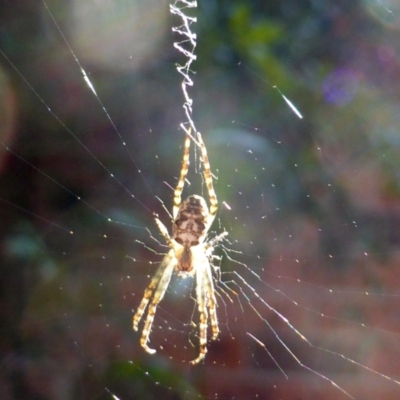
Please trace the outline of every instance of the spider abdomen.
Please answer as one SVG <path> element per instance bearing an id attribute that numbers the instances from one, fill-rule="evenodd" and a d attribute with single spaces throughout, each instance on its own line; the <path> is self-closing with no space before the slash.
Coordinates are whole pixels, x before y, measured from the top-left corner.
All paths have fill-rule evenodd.
<path id="1" fill-rule="evenodd" d="M 199 243 L 203 242 L 206 234 L 206 222 L 208 214 L 208 207 L 203 197 L 196 195 L 192 195 L 185 200 L 181 205 L 179 209 L 178 214 L 173 224 L 173 238 L 180 244 L 187 248 L 198 245 Z"/>

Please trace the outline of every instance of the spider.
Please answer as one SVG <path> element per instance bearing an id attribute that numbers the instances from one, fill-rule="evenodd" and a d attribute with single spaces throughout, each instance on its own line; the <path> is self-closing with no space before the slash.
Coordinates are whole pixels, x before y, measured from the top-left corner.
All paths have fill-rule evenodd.
<path id="1" fill-rule="evenodd" d="M 196 364 L 205 358 L 207 351 L 207 333 L 209 320 L 211 324 L 212 340 L 217 338 L 219 331 L 216 309 L 216 302 L 212 274 L 212 254 L 215 244 L 226 236 L 226 231 L 206 242 L 206 236 L 215 218 L 218 208 L 217 196 L 214 190 L 211 169 L 205 145 L 199 132 L 197 134 L 197 143 L 201 150 L 201 156 L 204 169 L 204 177 L 208 192 L 210 204 L 210 210 L 204 198 L 198 195 L 192 195 L 182 202 L 181 197 L 189 165 L 190 144 L 192 139 L 190 129 L 186 136 L 180 177 L 174 192 L 172 219 L 172 237 L 164 224 L 159 220 L 158 215 L 154 214 L 156 224 L 170 249 L 162 261 L 146 290 L 139 306 L 133 318 L 133 329 L 137 332 L 139 323 L 150 300 L 140 342 L 141 346 L 150 354 L 154 354 L 156 350 L 149 347 L 148 342 L 157 306 L 162 299 L 169 284 L 173 271 L 181 277 L 196 276 L 196 295 L 200 322 L 199 327 L 199 355 L 189 363 Z"/>

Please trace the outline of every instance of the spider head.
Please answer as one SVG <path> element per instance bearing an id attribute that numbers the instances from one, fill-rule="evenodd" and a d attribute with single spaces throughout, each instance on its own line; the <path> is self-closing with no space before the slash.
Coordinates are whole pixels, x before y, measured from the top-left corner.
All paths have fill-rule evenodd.
<path id="1" fill-rule="evenodd" d="M 192 253 L 190 247 L 185 246 L 184 245 L 183 250 L 178 259 L 178 267 L 177 267 L 179 271 L 184 273 L 189 273 L 193 270 L 192 259 Z"/>
<path id="2" fill-rule="evenodd" d="M 176 259 L 176 264 L 175 271 L 179 276 L 183 278 L 195 275 L 195 269 L 193 263 L 193 259 L 192 248 L 189 246 L 185 246 L 178 244 L 180 243 L 175 242 L 174 251 Z"/>

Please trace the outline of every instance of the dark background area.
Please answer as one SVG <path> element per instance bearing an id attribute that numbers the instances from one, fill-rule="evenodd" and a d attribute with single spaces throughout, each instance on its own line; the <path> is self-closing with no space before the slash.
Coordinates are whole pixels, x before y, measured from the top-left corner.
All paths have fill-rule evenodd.
<path id="1" fill-rule="evenodd" d="M 220 285 L 218 315 L 222 331 L 218 340 L 210 344 L 205 364 L 193 367 L 187 363 L 197 353 L 197 328 L 190 325 L 195 304 L 190 292 L 193 282 L 174 280 L 156 316 L 150 344 L 161 349 L 152 357 L 139 347 L 139 335 L 131 330 L 131 317 L 160 258 L 137 240 L 160 252 L 166 251 L 150 238 L 147 228 L 158 238 L 152 212 L 158 212 L 167 225 L 168 218 L 157 196 L 171 209 L 173 187 L 179 172 L 184 134 L 178 127 L 184 119 L 181 79 L 174 64 L 186 61 L 173 46 L 171 27 L 181 24 L 178 18 L 170 16 L 167 1 L 26 1 L 0 2 L 0 324 L 0 391 L 2 399 L 111 399 L 113 394 L 122 400 L 163 398 L 272 399 L 342 399 L 350 397 L 326 380 L 300 365 L 280 343 L 277 334 L 304 365 L 333 381 L 356 399 L 398 399 L 400 394 L 400 320 L 399 315 L 400 235 L 399 137 L 400 7 L 395 1 L 266 1 L 204 0 L 190 13 L 199 19 L 193 27 L 198 36 L 192 88 L 194 119 L 207 145 L 221 207 L 212 232 L 229 231 L 221 268 L 223 281 L 234 281 L 226 286 Z M 189 179 L 191 193 L 205 194 L 195 157 Z M 285 316 L 315 347 L 309 345 L 271 309 Z M 102 105 L 88 87 L 73 54 L 87 73 Z M 299 119 L 285 102 L 282 93 L 295 104 L 305 118 Z M 252 334 L 267 347 L 262 347 L 246 333 Z"/>

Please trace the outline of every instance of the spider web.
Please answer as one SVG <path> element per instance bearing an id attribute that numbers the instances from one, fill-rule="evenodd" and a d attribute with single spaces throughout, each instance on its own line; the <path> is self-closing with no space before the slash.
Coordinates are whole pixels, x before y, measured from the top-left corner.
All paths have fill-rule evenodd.
<path id="1" fill-rule="evenodd" d="M 247 3 L 235 4 L 230 15 L 231 31 L 242 58 L 236 60 L 221 39 L 212 69 L 202 58 L 195 65 L 195 101 L 181 108 L 181 82 L 174 65 L 179 56 L 167 31 L 180 24 L 168 17 L 168 2 L 45 2 L 38 7 L 21 2 L 15 12 L 21 18 L 9 20 L 1 49 L 4 114 L 2 190 L 2 247 L 3 345 L 5 352 L 1 385 L 4 398 L 84 399 L 185 398 L 297 398 L 397 398 L 399 394 L 398 259 L 397 123 L 398 108 L 395 91 L 381 92 L 393 82 L 396 52 L 390 44 L 397 24 L 395 7 L 377 2 L 362 7 L 382 30 L 382 45 L 376 49 L 387 74 L 380 80 L 357 64 L 320 73 L 311 62 L 295 75 L 289 67 L 281 73 L 274 66 L 275 59 L 259 46 L 281 33 L 278 22 L 262 25 L 263 19 L 249 19 Z M 139 347 L 139 334 L 132 331 L 132 315 L 165 250 L 154 225 L 153 212 L 159 213 L 165 223 L 180 169 L 184 131 L 178 128 L 183 118 L 202 127 L 221 208 L 210 234 L 229 231 L 228 241 L 219 248 L 218 315 L 221 331 L 218 341 L 209 343 L 205 364 L 191 367 L 188 362 L 198 353 L 197 316 L 192 280 L 174 278 L 156 314 L 151 343 L 158 353 L 150 357 Z M 184 195 L 195 193 L 207 196 L 201 177 L 201 163 L 195 149 Z M 200 11 L 177 4 L 184 15 L 197 16 L 205 46 L 210 46 L 201 16 L 217 17 L 218 4 L 209 0 Z M 251 60 L 260 70 L 267 59 L 268 81 L 241 59 Z M 33 13 L 37 25 L 10 23 Z M 281 3 L 284 24 L 297 19 Z M 332 12 L 332 21 L 343 21 L 341 13 L 330 8 L 314 12 Z M 20 49 L 14 44 L 31 34 L 35 39 Z M 290 55 L 295 59 L 302 52 L 300 39 Z M 238 69 L 241 81 L 225 80 Z M 271 20 L 277 17 L 277 8 L 270 6 Z M 355 19 L 358 8 L 345 10 Z"/>

